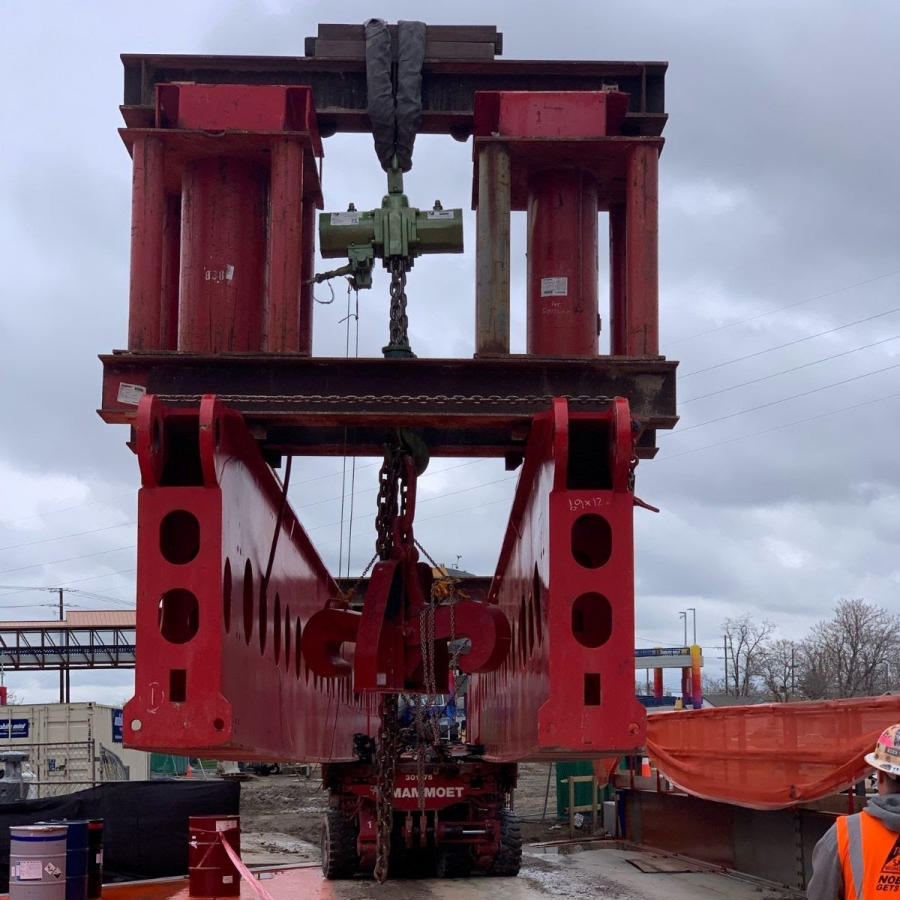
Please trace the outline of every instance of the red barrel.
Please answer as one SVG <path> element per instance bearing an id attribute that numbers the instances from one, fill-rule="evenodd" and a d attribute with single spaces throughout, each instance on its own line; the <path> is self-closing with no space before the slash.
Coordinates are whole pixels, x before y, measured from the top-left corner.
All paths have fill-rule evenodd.
<path id="1" fill-rule="evenodd" d="M 240 856 L 240 820 L 238 816 L 222 816 L 189 817 L 189 897 L 232 897 L 240 895 L 240 875 L 227 853 L 222 842 L 226 842 Z"/>
<path id="2" fill-rule="evenodd" d="M 261 165 L 229 158 L 206 158 L 189 162 L 185 167 L 182 184 L 180 286 L 178 324 L 178 350 L 205 353 L 232 351 L 260 351 L 262 347 L 265 313 L 264 309 L 268 203 L 268 173 Z"/>
<path id="3" fill-rule="evenodd" d="M 590 174 L 577 169 L 559 169 L 532 175 L 529 180 L 527 267 L 527 353 L 537 355 L 581 357 L 595 357 L 598 353 L 598 187 L 596 179 Z"/>

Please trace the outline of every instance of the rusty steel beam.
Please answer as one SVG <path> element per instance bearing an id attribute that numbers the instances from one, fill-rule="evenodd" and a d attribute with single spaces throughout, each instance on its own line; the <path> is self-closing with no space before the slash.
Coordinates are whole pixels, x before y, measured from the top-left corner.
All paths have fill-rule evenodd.
<path id="1" fill-rule="evenodd" d="M 476 355 L 508 354 L 510 349 L 510 160 L 508 148 L 501 143 L 484 145 L 479 151 L 480 159 L 477 188 L 476 245 Z"/>
<path id="2" fill-rule="evenodd" d="M 627 161 L 625 228 L 626 251 L 625 258 L 625 344 L 624 353 L 628 356 L 656 356 L 659 352 L 658 274 L 658 166 L 659 152 L 656 147 L 645 144 L 637 144 L 631 148 Z"/>
<path id="3" fill-rule="evenodd" d="M 423 106 L 421 133 L 452 134 L 462 140 L 471 134 L 475 91 L 598 91 L 614 87 L 630 95 L 623 135 L 660 136 L 665 125 L 664 84 L 667 62 L 532 61 L 531 60 L 478 60 L 426 61 L 423 70 L 422 96 Z M 338 132 L 371 132 L 371 125 L 366 112 L 367 92 L 364 60 L 302 57 L 190 56 L 147 54 L 123 54 L 124 98 L 122 113 L 129 127 L 151 126 L 156 84 L 181 82 L 289 85 L 309 85 L 313 91 L 320 133 L 326 137 Z"/>
<path id="4" fill-rule="evenodd" d="M 141 350 L 159 347 L 163 320 L 162 301 L 163 282 L 162 267 L 165 228 L 167 212 L 164 177 L 164 151 L 162 142 L 155 137 L 147 136 L 135 141 L 133 153 L 131 252 L 131 269 L 128 338 L 129 349 Z"/>
<path id="5" fill-rule="evenodd" d="M 250 354 L 230 355 L 119 353 L 103 357 L 104 383 L 101 416 L 107 423 L 134 423 L 137 399 L 145 392 L 161 396 L 172 409 L 195 407 L 201 396 L 213 392 L 244 416 L 264 450 L 302 455 L 381 455 L 385 438 L 399 426 L 419 429 L 433 456 L 505 456 L 523 451 L 534 416 L 547 412 L 554 397 L 571 397 L 570 406 L 578 412 L 606 412 L 613 397 L 625 397 L 645 431 L 638 449 L 643 458 L 654 456 L 653 430 L 673 428 L 677 420 L 675 409 L 675 361 L 601 357 L 591 359 L 508 357 L 489 359 L 424 359 L 402 360 L 309 358 L 293 355 Z"/>

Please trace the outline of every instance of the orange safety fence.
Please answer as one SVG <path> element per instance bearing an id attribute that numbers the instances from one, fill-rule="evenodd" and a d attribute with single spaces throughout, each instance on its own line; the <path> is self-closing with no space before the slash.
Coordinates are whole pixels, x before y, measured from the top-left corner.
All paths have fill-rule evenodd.
<path id="1" fill-rule="evenodd" d="M 900 695 L 852 699 L 720 708 L 649 715 L 646 754 L 664 777 L 679 789 L 697 797 L 757 809 L 778 809 L 841 792 L 864 778 L 871 771 L 862 757 L 873 749 L 879 735 L 886 727 L 900 722 Z M 599 778 L 608 780 L 614 768 L 612 760 L 598 760 L 594 767 Z"/>

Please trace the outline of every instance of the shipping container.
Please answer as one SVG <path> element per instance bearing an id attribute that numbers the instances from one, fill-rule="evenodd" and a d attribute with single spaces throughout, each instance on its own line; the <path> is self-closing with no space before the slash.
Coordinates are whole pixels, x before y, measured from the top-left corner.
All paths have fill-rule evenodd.
<path id="1" fill-rule="evenodd" d="M 63 704 L 8 705 L 0 707 L 0 750 L 17 750 L 29 755 L 22 765 L 23 772 L 30 783 L 29 798 L 44 798 L 78 791 L 109 781 L 146 780 L 151 777 L 150 754 L 122 748 L 123 714 L 121 709 L 94 703 Z"/>

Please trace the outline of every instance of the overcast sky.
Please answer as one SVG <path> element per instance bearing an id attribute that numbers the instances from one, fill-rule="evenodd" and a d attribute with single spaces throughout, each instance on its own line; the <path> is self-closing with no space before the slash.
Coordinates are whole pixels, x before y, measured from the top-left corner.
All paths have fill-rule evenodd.
<path id="1" fill-rule="evenodd" d="M 303 55 L 303 39 L 321 23 L 425 17 L 430 24 L 496 24 L 504 34 L 504 58 L 668 60 L 666 144 L 661 163 L 661 312 L 663 353 L 679 361 L 680 426 L 660 439 L 660 455 L 638 469 L 638 495 L 663 509 L 659 516 L 637 509 L 637 645 L 678 644 L 682 638 L 679 610 L 696 607 L 699 636 L 713 667 L 722 618 L 747 611 L 776 621 L 783 637 L 799 637 L 842 597 L 862 597 L 900 613 L 900 423 L 900 250 L 896 50 L 900 36 L 900 8 L 894 0 L 607 2 L 560 0 L 536 14 L 522 2 L 389 3 L 329 2 L 51 2 L 6 0 L 0 46 L 3 139 L 0 143 L 0 615 L 8 619 L 53 617 L 55 596 L 33 588 L 66 585 L 71 607 L 123 608 L 134 601 L 136 467 L 122 427 L 105 426 L 96 415 L 102 373 L 96 355 L 126 345 L 131 162 L 118 136 L 122 52 Z M 515 481 L 498 461 L 437 460 L 422 482 L 417 535 L 437 559 L 483 575 L 493 572 Z M 418 262 L 409 280 L 411 342 L 419 356 L 469 356 L 473 353 L 474 217 L 467 211 L 467 254 Z M 432 136 L 419 139 L 406 187 L 413 204 L 469 207 L 472 146 Z M 292 500 L 327 562 L 337 570 L 340 533 L 341 460 L 295 460 Z M 368 137 L 338 136 L 325 141 L 325 208 L 373 207 L 383 194 L 384 180 Z M 371 556 L 376 465 L 358 462 L 350 572 L 356 574 Z M 374 290 L 361 295 L 360 354 L 377 356 L 386 338 L 386 279 L 379 269 Z M 130 672 L 73 675 L 73 699 L 118 702 L 131 692 Z M 334 305 L 316 307 L 315 353 L 344 354 L 346 298 L 341 292 Z M 516 215 L 513 242 L 514 351 L 524 351 L 524 222 Z M 56 675 L 6 674 L 6 683 L 30 702 L 56 699 Z"/>

